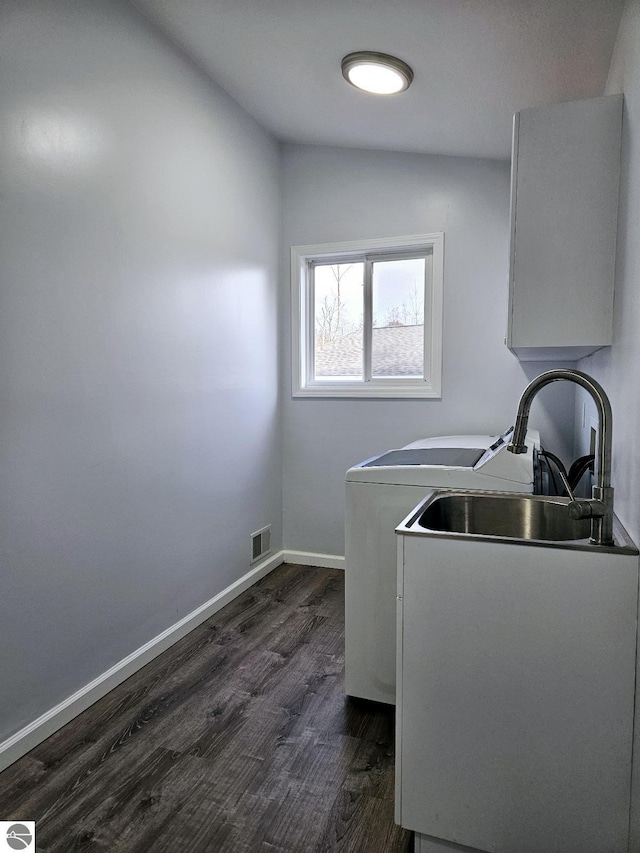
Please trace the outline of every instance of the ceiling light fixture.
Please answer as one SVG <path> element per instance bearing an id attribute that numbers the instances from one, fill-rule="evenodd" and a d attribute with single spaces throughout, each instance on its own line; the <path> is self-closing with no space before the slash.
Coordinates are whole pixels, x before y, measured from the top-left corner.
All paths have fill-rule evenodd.
<path id="1" fill-rule="evenodd" d="M 341 65 L 343 77 L 356 88 L 375 94 L 394 94 L 399 93 L 407 89 L 413 80 L 413 71 L 404 61 L 389 55 L 372 51 L 357 51 L 349 54 L 343 58 Z"/>

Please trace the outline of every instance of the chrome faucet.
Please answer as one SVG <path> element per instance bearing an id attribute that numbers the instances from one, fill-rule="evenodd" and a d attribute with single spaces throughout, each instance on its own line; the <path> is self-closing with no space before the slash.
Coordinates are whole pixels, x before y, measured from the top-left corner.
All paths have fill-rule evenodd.
<path id="1" fill-rule="evenodd" d="M 586 389 L 592 397 L 598 411 L 599 427 L 597 453 L 597 484 L 592 487 L 592 498 L 587 500 L 572 500 L 567 507 L 570 515 L 573 519 L 591 518 L 591 533 L 590 540 L 593 544 L 608 545 L 613 543 L 613 490 L 611 482 L 612 413 L 610 403 L 606 394 L 598 382 L 586 374 L 574 369 L 554 369 L 541 374 L 529 383 L 520 399 L 512 440 L 508 447 L 509 452 L 517 454 L 526 452 L 527 448 L 524 444 L 531 404 L 539 390 L 554 381 L 565 380 L 573 382 Z"/>

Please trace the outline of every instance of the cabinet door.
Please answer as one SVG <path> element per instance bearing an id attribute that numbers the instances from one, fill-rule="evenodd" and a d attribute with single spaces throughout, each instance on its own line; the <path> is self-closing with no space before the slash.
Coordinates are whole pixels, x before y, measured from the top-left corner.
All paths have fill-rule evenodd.
<path id="1" fill-rule="evenodd" d="M 512 161 L 512 217 L 508 345 L 522 357 L 536 358 L 535 348 L 575 348 L 563 355 L 576 358 L 612 342 L 612 316 L 622 113 L 622 95 L 617 95 L 523 110 L 515 116 Z M 546 352 L 538 357 L 563 356 L 562 352 Z"/>
<path id="2" fill-rule="evenodd" d="M 492 853 L 623 853 L 627 852 L 634 697 L 637 588 L 637 559 L 522 546 L 405 536 L 402 565 L 398 774 L 398 813 L 402 825 L 423 834 Z"/>

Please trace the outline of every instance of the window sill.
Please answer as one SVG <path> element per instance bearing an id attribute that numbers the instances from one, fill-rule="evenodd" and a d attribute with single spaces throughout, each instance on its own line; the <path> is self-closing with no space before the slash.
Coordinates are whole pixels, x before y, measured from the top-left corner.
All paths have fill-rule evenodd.
<path id="1" fill-rule="evenodd" d="M 412 385 L 406 384 L 401 385 L 387 384 L 383 385 L 363 384 L 336 384 L 326 383 L 294 389 L 292 394 L 293 398 L 340 398 L 363 399 L 397 398 L 414 399 L 441 399 L 441 392 L 425 382 L 421 382 Z"/>

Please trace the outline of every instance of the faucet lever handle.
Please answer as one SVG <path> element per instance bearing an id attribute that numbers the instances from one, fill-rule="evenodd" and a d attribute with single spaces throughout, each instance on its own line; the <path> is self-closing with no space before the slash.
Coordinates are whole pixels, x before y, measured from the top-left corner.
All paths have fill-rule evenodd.
<path id="1" fill-rule="evenodd" d="M 595 518 L 604 516 L 606 511 L 605 504 L 598 500 L 573 500 L 568 506 L 568 511 L 569 515 L 572 519 L 577 520 L 588 518 Z"/>

